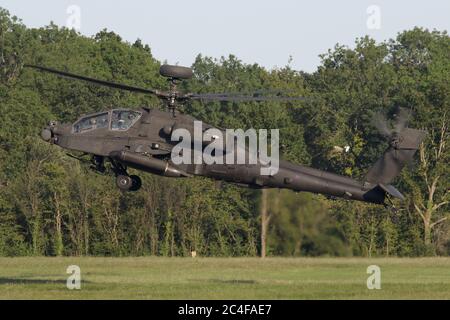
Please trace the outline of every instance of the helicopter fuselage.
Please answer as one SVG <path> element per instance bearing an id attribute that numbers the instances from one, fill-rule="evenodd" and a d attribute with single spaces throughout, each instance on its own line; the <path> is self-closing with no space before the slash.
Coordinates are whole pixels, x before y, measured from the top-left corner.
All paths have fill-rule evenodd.
<path id="1" fill-rule="evenodd" d="M 255 157 L 254 148 L 246 149 L 245 145 L 236 146 L 238 158 L 243 155 L 239 160 L 259 158 L 260 162 L 248 161 L 228 161 L 228 156 L 234 157 L 234 147 L 228 148 L 228 134 L 224 140 L 222 131 L 204 123 L 198 137 L 197 120 L 191 116 L 179 113 L 178 107 L 192 101 L 218 101 L 223 103 L 232 102 L 262 102 L 266 101 L 291 102 L 304 100 L 305 97 L 280 95 L 277 89 L 274 95 L 262 95 L 258 92 L 249 93 L 197 93 L 181 92 L 177 90 L 177 85 L 180 81 L 192 78 L 193 70 L 182 66 L 161 65 L 159 74 L 168 79 L 169 91 L 139 87 L 88 77 L 42 66 L 25 64 L 26 67 L 68 78 L 84 81 L 93 84 L 158 97 L 170 112 L 161 111 L 157 109 L 145 108 L 138 110 L 115 109 L 84 116 L 73 124 L 63 124 L 51 123 L 43 130 L 41 135 L 44 140 L 66 149 L 79 151 L 91 155 L 93 167 L 100 172 L 106 172 L 104 161 L 108 159 L 116 176 L 116 184 L 122 190 L 136 191 L 141 187 L 142 181 L 137 175 L 128 175 L 127 168 L 130 167 L 164 176 L 178 177 L 203 176 L 255 188 L 287 188 L 296 191 L 304 191 L 323 194 L 329 196 L 382 204 L 387 196 L 404 199 L 402 194 L 390 184 L 412 158 L 426 135 L 424 131 L 405 127 L 407 117 L 399 117 L 395 129 L 389 130 L 386 125 L 381 127 L 384 136 L 390 137 L 390 144 L 383 154 L 368 171 L 363 182 L 347 177 L 283 161 L 278 161 L 278 152 L 276 158 L 276 171 L 268 161 L 267 154 L 258 150 Z M 221 161 L 198 162 L 198 153 L 206 153 L 207 149 L 211 156 Z M 181 135 L 184 147 L 179 150 L 177 137 L 180 131 L 188 135 Z M 194 135 L 194 142 L 189 138 L 189 144 L 184 143 L 184 137 Z M 205 138 L 201 132 L 215 132 Z M 271 151 L 278 150 L 277 146 L 271 145 Z M 175 161 L 181 154 L 182 162 Z M 250 144 L 258 144 L 265 139 Z"/>
<path id="2" fill-rule="evenodd" d="M 63 148 L 91 154 L 103 165 L 103 159 L 109 160 L 115 169 L 116 175 L 125 176 L 128 167 L 164 176 L 177 177 L 203 176 L 253 188 L 284 188 L 300 191 L 318 193 L 333 197 L 338 197 L 376 203 L 383 203 L 386 193 L 375 184 L 361 182 L 351 178 L 280 160 L 278 170 L 275 174 L 261 175 L 261 168 L 266 165 L 260 163 L 252 164 L 204 164 L 174 164 L 171 158 L 172 149 L 179 142 L 171 140 L 171 135 L 174 130 L 181 128 L 194 133 L 194 117 L 179 113 L 166 112 L 156 109 L 142 108 L 137 110 L 116 109 L 83 116 L 73 124 L 52 124 L 44 130 L 42 135 L 44 139 Z M 118 120 L 119 113 L 127 115 L 126 121 Z M 204 131 L 214 127 L 208 124 L 203 124 Z M 209 143 L 202 141 L 204 148 Z"/>

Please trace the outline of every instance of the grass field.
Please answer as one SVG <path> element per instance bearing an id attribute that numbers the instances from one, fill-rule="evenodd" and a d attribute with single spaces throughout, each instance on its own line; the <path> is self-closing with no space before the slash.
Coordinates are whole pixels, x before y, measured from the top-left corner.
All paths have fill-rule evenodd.
<path id="1" fill-rule="evenodd" d="M 263 260 L 256 258 L 160 258 L 153 257 L 125 258 L 37 258 L 0 258 L 0 299 L 450 299 L 450 258 L 378 258 L 374 259 L 356 258 L 267 258 Z M 73 263 L 81 268 L 82 290 L 68 290 L 66 286 L 66 268 Z M 368 266 L 374 264 L 381 268 L 381 290 L 368 290 L 366 284 L 368 275 L 366 271 Z"/>

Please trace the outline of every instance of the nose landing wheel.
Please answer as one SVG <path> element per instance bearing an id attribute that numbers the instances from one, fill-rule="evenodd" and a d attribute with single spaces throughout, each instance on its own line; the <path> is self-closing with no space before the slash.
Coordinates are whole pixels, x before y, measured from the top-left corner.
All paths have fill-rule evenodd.
<path id="1" fill-rule="evenodd" d="M 139 176 L 133 175 L 130 176 L 126 175 L 117 175 L 116 180 L 116 184 L 119 189 L 123 191 L 136 191 L 140 189 L 142 185 L 142 182 Z"/>

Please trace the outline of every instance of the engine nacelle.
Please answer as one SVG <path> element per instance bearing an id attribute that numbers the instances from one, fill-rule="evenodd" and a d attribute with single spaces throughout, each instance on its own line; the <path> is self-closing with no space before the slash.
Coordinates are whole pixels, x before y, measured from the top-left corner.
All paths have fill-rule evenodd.
<path id="1" fill-rule="evenodd" d="M 167 161 L 163 160 L 137 153 L 126 151 L 115 151 L 110 154 L 110 158 L 111 157 L 128 166 L 141 170 L 160 175 L 171 177 L 186 177 L 191 176 L 183 171 L 176 168 Z"/>

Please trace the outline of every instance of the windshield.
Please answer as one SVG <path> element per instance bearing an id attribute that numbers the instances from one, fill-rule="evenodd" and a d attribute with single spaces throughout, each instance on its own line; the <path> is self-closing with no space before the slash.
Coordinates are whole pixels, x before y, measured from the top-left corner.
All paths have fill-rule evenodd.
<path id="1" fill-rule="evenodd" d="M 127 130 L 140 118 L 141 114 L 141 112 L 134 111 L 128 110 L 114 110 L 112 114 L 111 126 L 111 130 L 118 130 L 123 131 Z"/>
<path id="2" fill-rule="evenodd" d="M 108 113 L 103 113 L 101 114 L 100 114 L 89 116 L 84 117 L 74 124 L 73 129 L 74 133 L 78 133 L 101 128 L 106 128 L 108 125 L 109 120 Z"/>

